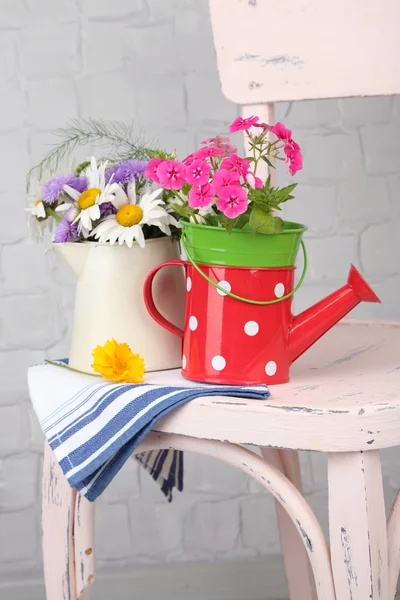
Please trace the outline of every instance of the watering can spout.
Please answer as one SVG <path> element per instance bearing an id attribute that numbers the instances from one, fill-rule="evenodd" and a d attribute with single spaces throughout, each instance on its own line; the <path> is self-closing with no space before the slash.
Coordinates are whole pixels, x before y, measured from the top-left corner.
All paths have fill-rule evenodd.
<path id="1" fill-rule="evenodd" d="M 289 335 L 289 350 L 290 362 L 294 361 L 334 325 L 362 301 L 369 302 L 381 302 L 356 268 L 352 265 L 349 272 L 347 284 L 331 294 L 293 319 L 292 326 Z"/>
<path id="2" fill-rule="evenodd" d="M 52 246 L 57 253 L 62 256 L 65 262 L 66 262 L 77 278 L 79 278 L 83 271 L 89 250 L 89 244 L 71 243 L 53 243 Z"/>

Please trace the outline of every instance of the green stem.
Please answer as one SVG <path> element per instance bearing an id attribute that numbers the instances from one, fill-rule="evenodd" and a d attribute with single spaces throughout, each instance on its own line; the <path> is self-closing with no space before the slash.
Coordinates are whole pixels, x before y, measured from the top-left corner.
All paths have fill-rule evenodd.
<path id="1" fill-rule="evenodd" d="M 254 176 L 256 175 L 258 164 L 261 158 L 261 156 L 263 152 L 263 148 L 262 143 L 263 145 L 263 139 L 259 139 L 257 144 L 254 144 L 253 149 L 254 167 L 253 172 Z M 255 145 L 257 145 L 257 150 L 259 155 L 257 159 L 256 156 L 256 150 Z M 251 139 L 251 135 L 247 132 L 248 137 Z"/>
<path id="2" fill-rule="evenodd" d="M 196 224 L 199 224 L 197 220 L 196 215 L 193 209 L 188 205 L 188 209 L 190 210 L 191 214 L 191 215 L 194 219 Z M 185 200 L 182 197 L 175 189 L 174 192 L 174 193 L 177 198 L 184 204 L 186 204 Z"/>
<path id="3" fill-rule="evenodd" d="M 254 147 L 253 150 L 254 166 L 254 176 L 256 173 L 258 162 L 256 158 L 256 151 Z"/>
<path id="4" fill-rule="evenodd" d="M 61 222 L 62 218 L 62 217 L 59 216 L 56 211 L 51 208 L 50 206 L 46 205 L 45 206 L 45 210 L 46 214 L 53 217 L 56 221 Z"/>
<path id="5" fill-rule="evenodd" d="M 47 364 L 58 367 L 66 369 L 80 374 L 89 375 L 95 377 L 102 377 L 101 375 L 93 373 L 90 373 L 73 368 L 68 365 L 59 363 L 45 359 L 47 360 L 43 361 Z"/>
<path id="6" fill-rule="evenodd" d="M 176 197 L 184 204 L 185 204 L 185 201 L 179 193 L 175 190 L 173 192 Z"/>

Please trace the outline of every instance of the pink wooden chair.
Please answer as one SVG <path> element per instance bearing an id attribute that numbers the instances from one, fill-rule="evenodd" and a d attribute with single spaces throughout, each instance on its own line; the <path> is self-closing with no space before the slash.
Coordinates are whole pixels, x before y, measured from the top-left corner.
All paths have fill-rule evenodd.
<path id="1" fill-rule="evenodd" d="M 344 322 L 332 330 L 295 363 L 290 383 L 272 388 L 272 398 L 265 402 L 250 400 L 221 402 L 215 397 L 199 399 L 178 409 L 158 424 L 138 450 L 173 448 L 209 455 L 239 468 L 260 482 L 276 499 L 283 555 L 291 600 L 394 600 L 400 565 L 400 495 L 396 499 L 387 522 L 385 513 L 379 449 L 400 445 L 400 323 Z M 273 103 L 277 101 L 357 95 L 392 94 L 400 92 L 400 64 L 396 56 L 397 26 L 400 21 L 400 3 L 396 0 L 334 0 L 308 0 L 268 2 L 257 0 L 210 0 L 211 16 L 223 92 L 229 99 L 243 106 L 243 114 L 255 113 L 269 122 L 273 122 Z M 70 488 L 50 449 L 46 444 L 43 481 L 43 550 L 47 600 L 88 600 L 95 573 L 94 532 L 94 506 Z M 298 449 L 328 452 L 330 547 L 313 512 L 302 495 L 298 455 Z M 239 445 L 245 443 L 261 447 L 263 458 Z"/>
<path id="2" fill-rule="evenodd" d="M 284 560 L 291 600 L 393 600 L 400 566 L 400 493 L 396 499 L 387 523 L 385 513 L 379 449 L 400 445 L 400 323 L 375 323 L 351 321 L 340 323 L 295 363 L 290 383 L 273 387 L 269 401 L 208 398 L 198 399 L 176 410 L 158 424 L 157 430 L 149 435 L 137 452 L 170 447 L 212 456 L 239 468 L 261 483 L 276 499 Z M 94 505 L 71 489 L 52 453 L 46 445 L 43 484 L 43 546 L 47 600 L 88 600 L 88 591 L 94 580 Z M 330 549 L 314 514 L 302 495 L 297 449 L 328 452 Z M 261 448 L 264 460 L 241 445 L 251 443 Z"/>

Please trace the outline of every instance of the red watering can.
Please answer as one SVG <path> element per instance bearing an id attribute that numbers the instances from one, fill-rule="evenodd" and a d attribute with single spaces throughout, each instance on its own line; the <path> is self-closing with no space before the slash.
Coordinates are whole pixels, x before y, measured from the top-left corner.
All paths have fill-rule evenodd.
<path id="1" fill-rule="evenodd" d="M 201 382 L 230 385 L 279 384 L 289 381 L 289 366 L 328 330 L 358 304 L 362 301 L 379 303 L 379 299 L 354 266 L 350 268 L 347 284 L 296 317 L 291 313 L 292 297 L 304 277 L 304 273 L 298 285 L 294 288 L 294 267 L 258 268 L 206 265 L 198 265 L 191 261 L 175 260 L 163 263 L 152 270 L 145 281 L 144 294 L 147 310 L 159 324 L 183 340 L 182 359 L 182 373 L 186 378 Z M 186 310 L 183 330 L 164 318 L 155 306 L 152 294 L 152 283 L 157 272 L 165 266 L 184 266 L 186 274 Z"/>

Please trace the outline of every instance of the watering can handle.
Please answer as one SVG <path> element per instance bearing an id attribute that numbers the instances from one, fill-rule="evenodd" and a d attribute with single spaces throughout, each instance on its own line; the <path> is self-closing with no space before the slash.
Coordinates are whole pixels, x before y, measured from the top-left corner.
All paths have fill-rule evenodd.
<path id="1" fill-rule="evenodd" d="M 145 281 L 143 292 L 144 292 L 144 299 L 147 310 L 153 319 L 160 325 L 181 339 L 184 337 L 184 333 L 182 329 L 167 320 L 159 311 L 156 307 L 153 296 L 153 281 L 155 276 L 162 267 L 169 266 L 183 266 L 187 263 L 182 260 L 169 260 L 157 266 L 150 272 Z"/>
<path id="2" fill-rule="evenodd" d="M 258 305 L 269 305 L 277 303 L 289 298 L 299 289 L 303 282 L 306 274 L 308 262 L 306 248 L 302 239 L 301 244 L 303 252 L 303 272 L 296 286 L 290 292 L 279 298 L 271 299 L 273 300 L 259 301 L 245 298 L 228 291 L 219 285 L 205 274 L 194 260 L 188 253 L 184 238 L 184 234 L 181 239 L 181 245 L 189 261 L 202 277 L 215 287 L 226 295 L 238 300 L 251 304 Z"/>

